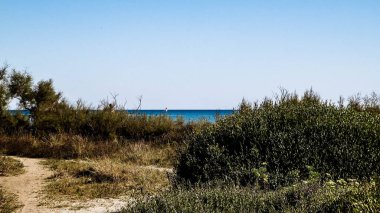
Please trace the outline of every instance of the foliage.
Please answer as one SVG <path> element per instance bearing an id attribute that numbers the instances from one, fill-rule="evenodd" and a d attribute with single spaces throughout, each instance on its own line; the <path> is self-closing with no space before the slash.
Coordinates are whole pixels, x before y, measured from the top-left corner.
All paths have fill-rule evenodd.
<path id="1" fill-rule="evenodd" d="M 285 91 L 275 100 L 266 99 L 260 104 L 255 104 L 248 108 L 246 102 L 238 112 L 231 116 L 221 119 L 211 126 L 192 136 L 189 148 L 181 154 L 177 168 L 178 180 L 192 183 L 220 181 L 230 182 L 240 185 L 253 185 L 274 188 L 283 185 L 287 185 L 309 177 L 310 173 L 309 168 L 324 176 L 327 172 L 334 178 L 352 178 L 367 179 L 380 173 L 380 114 L 376 111 L 367 111 L 365 106 L 360 105 L 360 111 L 350 105 L 343 107 L 322 101 L 319 96 L 311 90 L 306 92 L 300 99 L 296 94 L 290 94 Z"/>
<path id="2" fill-rule="evenodd" d="M 0 133 L 1 133 L 3 129 L 7 128 L 8 125 L 9 127 L 9 117 L 7 114 L 7 108 L 10 98 L 10 96 L 8 90 L 8 85 L 7 70 L 7 66 L 3 66 L 5 67 L 0 68 Z"/>
<path id="3" fill-rule="evenodd" d="M 355 184 L 345 183 L 337 183 L 333 185 L 323 184 L 314 181 L 312 182 L 307 182 L 279 189 L 275 191 L 256 191 L 249 188 L 238 188 L 229 186 L 207 187 L 197 187 L 190 189 L 173 189 L 160 195 L 143 200 L 125 208 L 122 212 L 377 212 L 380 210 L 379 197 L 379 188 L 374 181 L 367 183 Z"/>
<path id="4" fill-rule="evenodd" d="M 0 68 L 0 114 L 2 114 L 6 111 L 9 100 L 8 83 L 8 79 L 6 78 L 7 72 L 7 66 Z"/>
<path id="5" fill-rule="evenodd" d="M 13 70 L 9 75 L 7 71 L 8 67 L 6 66 L 0 69 L 0 133 L 9 135 L 30 134 L 40 137 L 45 137 L 51 134 L 55 134 L 59 133 L 77 135 L 99 139 L 103 139 L 122 140 L 126 139 L 139 140 L 150 140 L 166 142 L 181 142 L 193 129 L 195 123 L 184 123 L 182 119 L 173 120 L 165 116 L 152 116 L 129 114 L 122 105 L 118 105 L 115 95 L 113 101 L 103 100 L 98 107 L 87 106 L 83 101 L 79 100 L 75 106 L 67 103 L 60 92 L 56 92 L 52 80 L 44 80 L 34 83 L 33 78 L 29 73 Z M 7 109 L 10 100 L 17 100 L 21 110 L 26 110 L 30 115 L 24 115 L 19 113 L 11 115 Z"/>

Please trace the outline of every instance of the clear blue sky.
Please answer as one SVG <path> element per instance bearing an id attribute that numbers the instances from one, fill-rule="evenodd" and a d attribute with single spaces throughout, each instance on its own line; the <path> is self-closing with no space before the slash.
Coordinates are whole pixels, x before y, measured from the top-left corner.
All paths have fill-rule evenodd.
<path id="1" fill-rule="evenodd" d="M 143 109 L 177 108 L 181 109 L 230 108 L 237 106 L 243 97 L 251 101 L 272 95 L 281 87 L 300 92 L 312 87 L 327 99 L 337 100 L 340 95 L 347 96 L 360 93 L 380 92 L 380 0 L 262 0 L 258 1 L 238 0 L 147 0 L 46 0 L 42 1 L 24 0 L 0 0 L 0 63 L 6 62 L 15 68 L 29 71 L 37 80 L 53 78 L 57 89 L 73 102 L 80 97 L 89 103 L 96 104 L 111 93 L 118 93 L 121 101 L 127 98 L 127 108 L 134 108 L 137 104 L 136 97 L 143 95 Z"/>

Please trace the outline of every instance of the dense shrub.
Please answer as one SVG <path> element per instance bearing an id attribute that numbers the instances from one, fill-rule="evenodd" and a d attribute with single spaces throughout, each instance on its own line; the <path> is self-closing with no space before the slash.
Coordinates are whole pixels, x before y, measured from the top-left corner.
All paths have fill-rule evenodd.
<path id="1" fill-rule="evenodd" d="M 144 140 L 172 142 L 181 142 L 193 129 L 198 124 L 194 123 L 185 123 L 180 120 L 173 120 L 166 116 L 156 116 L 138 115 L 130 114 L 124 110 L 115 111 L 97 110 L 78 110 L 74 109 L 67 112 L 57 120 L 59 131 L 63 133 L 77 134 L 87 137 L 93 137 L 103 139 L 119 139 L 140 140 Z"/>
<path id="2" fill-rule="evenodd" d="M 192 136 L 189 148 L 180 156 L 177 172 L 179 179 L 193 183 L 201 182 L 224 181 L 244 185 L 255 185 L 259 182 L 264 186 L 276 187 L 280 185 L 289 184 L 301 179 L 309 177 L 311 172 L 317 172 L 323 175 L 329 173 L 335 178 L 358 178 L 363 179 L 380 174 L 380 113 L 363 110 L 356 110 L 351 107 L 336 106 L 330 103 L 321 101 L 319 97 L 311 91 L 307 91 L 303 97 L 299 98 L 295 95 L 283 95 L 275 101 L 267 100 L 252 107 L 243 103 L 238 113 L 218 121 L 213 125 Z"/>
<path id="3" fill-rule="evenodd" d="M 195 122 L 186 123 L 179 119 L 174 120 L 166 116 L 150 116 L 139 114 L 129 114 L 126 110 L 110 111 L 100 109 L 80 108 L 62 104 L 51 110 L 43 112 L 36 112 L 38 119 L 30 120 L 29 116 L 19 113 L 12 115 L 7 111 L 0 115 L 0 134 L 12 135 L 29 134 L 42 138 L 54 134 L 65 134 L 78 135 L 95 139 L 112 140 L 116 139 L 121 140 L 146 140 L 164 142 L 182 142 L 193 130 L 199 124 Z"/>
<path id="4" fill-rule="evenodd" d="M 195 188 L 188 190 L 178 189 L 174 189 L 155 197 L 140 201 L 121 212 L 378 212 L 380 209 L 379 200 L 379 188 L 373 180 L 371 183 L 357 183 L 358 185 L 346 183 L 342 181 L 341 184 L 333 182 L 328 182 L 331 184 L 320 184 L 317 182 L 303 183 L 273 191 L 255 191 L 250 188 L 219 187 L 215 188 Z"/>

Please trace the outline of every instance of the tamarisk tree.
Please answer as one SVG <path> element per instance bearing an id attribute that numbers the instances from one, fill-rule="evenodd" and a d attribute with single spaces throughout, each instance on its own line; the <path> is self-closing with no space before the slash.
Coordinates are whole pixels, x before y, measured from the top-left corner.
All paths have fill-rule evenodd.
<path id="1" fill-rule="evenodd" d="M 37 129 L 54 130 L 54 126 L 51 126 L 57 122 L 50 122 L 57 119 L 56 117 L 60 108 L 67 106 L 60 92 L 56 92 L 53 85 L 52 79 L 39 81 L 36 85 L 33 82 L 33 78 L 29 73 L 13 70 L 9 77 L 9 83 L 8 85 L 10 97 L 17 99 L 19 104 L 20 108 L 28 110 L 33 121 L 33 126 Z"/>
<path id="2" fill-rule="evenodd" d="M 7 109 L 8 104 L 10 97 L 8 90 L 8 86 L 7 71 L 7 66 L 3 66 L 5 67 L 0 68 L 0 114 L 3 115 Z"/>

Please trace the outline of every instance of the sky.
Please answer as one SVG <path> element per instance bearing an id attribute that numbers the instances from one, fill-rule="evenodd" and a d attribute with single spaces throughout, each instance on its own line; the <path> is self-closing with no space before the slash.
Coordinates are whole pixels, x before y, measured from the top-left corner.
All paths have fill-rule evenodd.
<path id="1" fill-rule="evenodd" d="M 243 98 L 253 101 L 273 96 L 281 88 L 302 93 L 311 87 L 326 99 L 336 101 L 341 95 L 347 97 L 358 93 L 368 94 L 373 91 L 380 93 L 380 0 L 250 0 L 43 0 L 0 0 L 0 65 L 6 63 L 13 68 L 31 73 L 35 81 L 53 79 L 55 87 L 71 102 L 81 99 L 90 104 L 97 105 L 101 100 L 116 94 L 120 103 L 126 103 L 126 107 L 131 109 L 138 106 L 138 97 L 142 96 L 142 109 L 230 109 L 237 106 Z"/>

